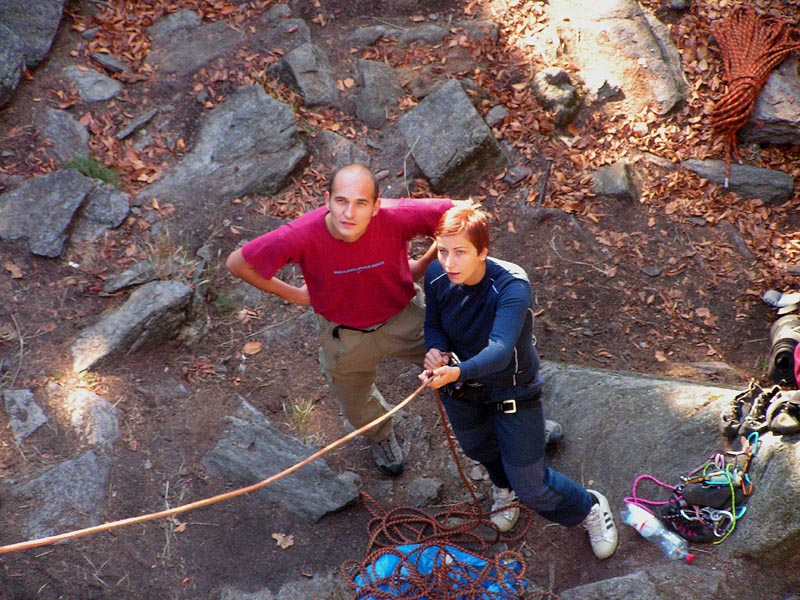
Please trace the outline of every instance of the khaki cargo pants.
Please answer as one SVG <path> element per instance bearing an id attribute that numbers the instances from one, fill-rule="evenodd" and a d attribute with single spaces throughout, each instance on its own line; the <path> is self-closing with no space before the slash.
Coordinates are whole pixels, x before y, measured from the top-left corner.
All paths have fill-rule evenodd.
<path id="1" fill-rule="evenodd" d="M 333 335 L 337 325 L 320 315 L 316 315 L 320 347 L 320 366 L 334 395 L 337 399 L 344 415 L 356 429 L 381 416 L 391 409 L 376 386 L 377 365 L 382 358 L 389 356 L 407 360 L 421 367 L 424 360 L 425 348 L 423 328 L 425 311 L 423 293 L 418 289 L 417 294 L 402 311 L 391 318 L 377 330 L 366 333 L 342 328 L 337 329 L 338 339 Z M 389 435 L 393 426 L 391 418 L 365 433 L 365 437 L 373 441 L 381 441 Z"/>

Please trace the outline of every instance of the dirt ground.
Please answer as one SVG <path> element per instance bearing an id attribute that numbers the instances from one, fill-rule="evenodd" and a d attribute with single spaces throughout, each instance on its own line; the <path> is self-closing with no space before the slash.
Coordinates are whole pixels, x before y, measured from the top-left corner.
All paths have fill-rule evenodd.
<path id="1" fill-rule="evenodd" d="M 484 112 L 501 98 L 512 115 L 494 130 L 532 174 L 513 187 L 498 180 L 475 182 L 450 194 L 478 199 L 493 216 L 493 255 L 518 263 L 529 272 L 536 295 L 538 347 L 543 360 L 676 377 L 743 388 L 751 377 L 763 379 L 774 311 L 760 300 L 765 289 L 792 290 L 798 271 L 798 193 L 783 207 L 742 200 L 686 172 L 663 166 L 689 156 L 721 158 L 719 142 L 701 126 L 715 87 L 697 75 L 720 78 L 717 56 L 708 51 L 708 18 L 728 4 L 697 1 L 689 13 L 676 13 L 647 2 L 673 29 L 694 91 L 687 106 L 663 120 L 666 137 L 634 135 L 630 119 L 614 105 L 587 109 L 564 131 L 519 86 L 541 62 L 511 45 L 542 20 L 540 3 L 507 2 L 499 44 L 399 48 L 390 41 L 356 53 L 342 40 L 356 27 L 385 21 L 410 26 L 436 15 L 440 19 L 494 18 L 497 7 L 487 1 L 385 3 L 311 0 L 292 3 L 293 15 L 307 20 L 314 40 L 328 50 L 338 76 L 353 72 L 355 58 L 377 58 L 436 79 L 469 73 L 495 97 L 478 106 Z M 224 259 L 239 243 L 318 203 L 328 165 L 310 162 L 277 197 L 236 199 L 219 211 L 174 214 L 168 205 L 143 207 L 106 240 L 68 250 L 57 260 L 34 257 L 21 245 L 0 244 L 0 388 L 41 390 L 49 382 L 91 388 L 119 408 L 121 429 L 104 518 L 114 520 L 184 504 L 233 489 L 204 473 L 199 461 L 224 426 L 223 418 L 245 397 L 282 430 L 321 447 L 347 432 L 319 372 L 311 312 L 245 289 L 225 272 Z M 369 513 L 358 503 L 312 524 L 247 496 L 175 517 L 0 557 L 0 598 L 213 598 L 225 584 L 251 591 L 337 569 L 345 559 L 362 560 L 367 545 Z M 132 42 L 128 59 L 142 79 L 127 86 L 121 97 L 105 106 L 82 105 L 58 74 L 65 64 L 84 63 L 93 48 L 79 32 L 101 20 L 111 49 L 138 27 L 97 7 L 130 8 L 134 3 L 74 0 L 46 62 L 27 74 L 12 103 L 1 111 L 0 192 L 13 188 L 22 178 L 51 171 L 33 122 L 45 108 L 62 107 L 91 125 L 93 153 L 120 173 L 122 189 L 132 192 L 176 162 L 195 140 L 204 107 L 185 89 L 213 89 L 208 101 L 213 107 L 248 79 L 238 55 L 183 81 L 160 77 L 139 61 L 142 50 Z M 212 249 L 203 287 L 206 301 L 196 316 L 193 339 L 144 349 L 79 379 L 69 372 L 68 348 L 75 335 L 127 296 L 100 294 L 103 280 L 143 257 L 167 261 L 178 252 L 192 259 L 201 244 Z M 366 443 L 356 440 L 326 458 L 334 471 L 352 470 L 363 478 L 363 489 L 387 507 L 403 506 L 409 497 L 404 484 L 423 475 L 443 478 L 442 507 L 466 500 L 466 491 L 453 471 L 440 420 L 429 395 L 409 406 L 398 430 L 411 441 L 406 474 L 392 482 L 373 469 Z M 528 560 L 528 578 L 553 592 L 622 574 L 662 558 L 644 545 L 603 562 L 594 560 L 582 533 L 535 521 L 519 548 Z M 373 157 L 373 166 L 405 178 L 414 196 L 430 195 L 390 123 L 383 132 L 369 132 L 349 114 L 348 79 L 342 75 L 343 101 L 337 109 L 298 110 L 298 120 L 311 149 L 321 128 L 348 135 Z M 58 406 L 47 406 L 50 422 L 17 449 L 8 428 L 0 431 L 0 476 L 12 479 L 74 456 L 79 450 Z M 131 158 L 131 145 L 113 142 L 113 134 L 146 99 L 152 105 L 174 103 L 174 113 L 149 149 Z M 640 200 L 620 200 L 591 193 L 592 169 L 623 157 L 633 160 Z M 722 564 L 742 598 L 783 598 L 799 584 L 764 570 L 742 573 Z M 199 9 L 209 21 L 227 17 L 243 27 L 271 4 L 252 2 L 247 9 L 222 2 L 172 1 L 150 10 Z M 387 360 L 378 381 L 386 397 L 397 403 L 417 387 L 415 367 Z M 742 148 L 745 161 L 800 176 L 797 148 Z M 15 507 L 6 503 L 0 543 L 21 542 Z M 294 545 L 283 550 L 271 535 L 293 535 Z M 162 233 L 155 236 L 145 216 L 155 211 Z M 757 2 L 758 7 L 788 11 L 786 2 Z M 259 353 L 244 353 L 246 342 L 264 344 Z M 694 68 L 707 56 L 706 71 Z"/>

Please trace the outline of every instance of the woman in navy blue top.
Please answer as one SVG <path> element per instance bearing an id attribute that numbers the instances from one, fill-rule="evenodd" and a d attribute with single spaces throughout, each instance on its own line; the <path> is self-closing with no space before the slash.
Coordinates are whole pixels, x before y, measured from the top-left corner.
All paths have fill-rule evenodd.
<path id="1" fill-rule="evenodd" d="M 597 557 L 603 559 L 612 555 L 617 545 L 617 533 L 608 501 L 602 494 L 582 487 L 564 475 L 547 466 L 545 452 L 545 422 L 541 396 L 540 362 L 533 339 L 532 290 L 526 273 L 518 265 L 488 257 L 489 229 L 485 214 L 473 207 L 459 206 L 448 210 L 439 221 L 435 234 L 439 258 L 428 267 L 425 277 L 426 312 L 425 323 L 426 354 L 421 379 L 439 392 L 454 432 L 465 454 L 485 466 L 493 485 L 492 523 L 500 531 L 510 531 L 519 517 L 518 500 L 549 520 L 568 526 L 583 524 L 589 532 L 592 549 Z"/>

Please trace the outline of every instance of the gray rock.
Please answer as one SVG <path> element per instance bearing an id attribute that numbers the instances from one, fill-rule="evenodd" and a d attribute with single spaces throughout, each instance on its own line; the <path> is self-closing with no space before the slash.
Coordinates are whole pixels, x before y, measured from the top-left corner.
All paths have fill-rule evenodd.
<path id="1" fill-rule="evenodd" d="M 43 137 L 53 145 L 45 149 L 47 154 L 62 163 L 67 162 L 74 158 L 89 155 L 89 131 L 68 113 L 62 110 L 50 109 L 45 116 L 43 128 Z"/>
<path id="2" fill-rule="evenodd" d="M 367 46 L 372 45 L 385 37 L 397 37 L 402 31 L 401 29 L 383 25 L 377 25 L 359 28 L 349 34 L 347 38 L 348 41 L 360 46 Z"/>
<path id="3" fill-rule="evenodd" d="M 33 392 L 27 389 L 3 390 L 3 398 L 6 412 L 9 416 L 12 434 L 18 447 L 22 444 L 26 438 L 47 422 L 47 418 L 41 408 L 36 402 Z"/>
<path id="4" fill-rule="evenodd" d="M 396 80 L 396 76 L 393 69 L 388 65 L 382 62 L 361 59 L 356 62 L 357 82 L 359 92 L 356 101 L 356 116 L 371 128 L 379 129 L 385 125 L 388 119 L 388 111 L 396 107 L 398 100 L 403 94 L 403 89 Z"/>
<path id="5" fill-rule="evenodd" d="M 319 574 L 310 577 L 287 583 L 275 594 L 266 589 L 259 590 L 252 592 L 244 592 L 229 586 L 222 589 L 220 593 L 220 600 L 293 600 L 304 599 L 325 600 L 340 600 L 351 596 L 351 590 L 338 571 L 332 571 L 327 573 Z"/>
<path id="6" fill-rule="evenodd" d="M 120 226 L 129 213 L 130 195 L 98 180 L 93 180 L 93 188 L 86 200 L 83 209 L 74 221 L 70 237 L 71 242 L 76 243 L 93 240 L 99 237 L 109 230 Z"/>
<path id="7" fill-rule="evenodd" d="M 109 54 L 100 52 L 92 54 L 92 59 L 98 63 L 109 72 L 118 73 L 128 70 L 130 67 L 127 63 Z"/>
<path id="8" fill-rule="evenodd" d="M 56 257 L 61 254 L 73 217 L 93 187 L 92 181 L 74 170 L 70 169 L 32 178 L 15 189 L 0 196 L 0 239 L 11 241 L 26 239 L 31 252 L 40 256 Z"/>
<path id="9" fill-rule="evenodd" d="M 133 134 L 134 132 L 148 124 L 155 116 L 159 112 L 159 108 L 154 108 L 133 119 L 122 129 L 114 136 L 119 140 L 123 140 Z"/>
<path id="10" fill-rule="evenodd" d="M 250 43 L 255 50 L 263 52 L 273 52 L 277 50 L 285 54 L 304 44 L 312 42 L 309 26 L 301 19 L 287 19 L 279 21 L 266 30 L 257 30 Z"/>
<path id="11" fill-rule="evenodd" d="M 771 73 L 766 83 L 757 96 L 755 105 L 747 123 L 738 133 L 743 142 L 752 142 L 762 144 L 789 144 L 800 145 L 800 61 L 793 52 Z"/>
<path id="12" fill-rule="evenodd" d="M 6 104 L 11 98 L 19 83 L 23 71 L 25 67 L 24 57 L 20 47 L 21 43 L 18 37 L 7 27 L 0 22 L 0 107 Z"/>
<path id="13" fill-rule="evenodd" d="M 276 4 L 264 13 L 260 19 L 260 22 L 266 25 L 273 25 L 283 19 L 289 18 L 291 15 L 291 10 L 289 6 L 285 4 Z"/>
<path id="14" fill-rule="evenodd" d="M 324 130 L 318 136 L 321 148 L 319 158 L 324 164 L 331 164 L 338 168 L 354 162 L 360 163 L 366 166 L 370 165 L 371 157 L 365 152 L 360 149 L 352 142 L 346 138 L 332 131 Z"/>
<path id="15" fill-rule="evenodd" d="M 433 91 L 411 111 L 403 115 L 400 120 L 400 130 L 417 164 L 436 190 L 442 191 L 470 180 L 500 167 L 506 163 L 506 157 L 491 131 L 472 104 L 458 81 L 450 80 Z"/>
<path id="16" fill-rule="evenodd" d="M 448 33 L 446 29 L 440 26 L 432 24 L 425 24 L 406 29 L 401 32 L 398 37 L 398 43 L 403 46 L 413 43 L 419 43 L 436 44 L 442 41 Z"/>
<path id="17" fill-rule="evenodd" d="M 507 108 L 502 105 L 494 105 L 486 114 L 484 119 L 487 125 L 491 127 L 499 123 L 508 116 L 509 116 L 510 112 Z"/>
<path id="18" fill-rule="evenodd" d="M 304 146 L 298 138 L 294 114 L 288 106 L 268 96 L 260 85 L 238 89 L 225 103 L 206 114 L 196 147 L 175 167 L 164 175 L 163 179 L 144 188 L 137 196 L 134 204 L 148 203 L 154 197 L 173 203 L 177 207 L 194 209 L 205 204 L 208 209 L 230 198 L 250 194 L 271 194 L 277 191 L 306 154 Z"/>
<path id="19" fill-rule="evenodd" d="M 120 82 L 94 70 L 90 69 L 84 71 L 73 65 L 65 68 L 64 71 L 65 76 L 78 88 L 78 92 L 82 100 L 86 102 L 96 102 L 109 100 L 121 92 L 123 86 Z"/>
<path id="20" fill-rule="evenodd" d="M 320 47 L 308 42 L 295 48 L 269 70 L 287 85 L 294 88 L 301 96 L 307 106 L 313 106 L 332 103 L 339 95 L 327 55 Z"/>
<path id="21" fill-rule="evenodd" d="M 786 202 L 792 197 L 794 188 L 794 178 L 786 173 L 778 171 L 751 166 L 732 163 L 730 167 L 730 189 L 744 198 L 759 198 L 765 202 L 774 204 Z M 715 160 L 688 159 L 681 162 L 680 165 L 715 183 L 724 184 L 726 171 L 725 161 Z"/>
<path id="22" fill-rule="evenodd" d="M 22 532 L 28 539 L 36 539 L 100 524 L 111 464 L 109 459 L 90 450 L 73 459 L 67 460 L 32 475 L 11 489 L 10 501 L 3 504 L 18 507 L 23 504 L 29 506 L 22 519 Z M 11 516 L 6 514 L 6 520 Z"/>
<path id="23" fill-rule="evenodd" d="M 419 477 L 411 481 L 406 487 L 409 500 L 412 506 L 419 507 L 425 507 L 437 501 L 440 495 L 443 485 L 442 480 L 436 477 Z"/>
<path id="24" fill-rule="evenodd" d="M 659 566 L 627 575 L 604 580 L 559 592 L 561 600 L 679 600 L 704 600 L 708 598 L 732 598 L 731 591 L 725 584 L 725 574 L 719 570 L 708 569 L 682 564 L 671 564 L 663 566 Z M 691 577 L 692 586 L 676 585 L 676 581 L 681 581 Z"/>
<path id="25" fill-rule="evenodd" d="M 39 64 L 46 56 L 49 51 L 60 24 L 65 0 L 27 0 L 23 1 L 5 0 L 0 3 L 0 22 L 16 34 L 20 43 L 20 49 L 27 67 L 31 68 Z"/>
<path id="26" fill-rule="evenodd" d="M 228 418 L 232 425 L 201 460 L 202 464 L 213 476 L 222 477 L 237 484 L 248 485 L 264 480 L 281 472 L 314 454 L 318 450 L 306 445 L 294 438 L 284 435 L 250 404 L 243 400 L 235 415 Z M 326 514 L 340 509 L 355 499 L 358 491 L 349 478 L 337 477 L 322 459 L 313 461 L 301 469 L 262 488 L 255 493 L 266 502 L 277 505 L 299 516 L 316 522 Z"/>
<path id="27" fill-rule="evenodd" d="M 246 40 L 245 34 L 222 21 L 200 25 L 200 17 L 187 8 L 163 18 L 147 30 L 153 37 L 151 49 L 146 59 L 148 63 L 158 66 L 160 72 L 165 74 L 190 75 L 214 59 L 235 52 Z"/>
<path id="28" fill-rule="evenodd" d="M 147 32 L 153 39 L 154 42 L 160 44 L 167 43 L 176 36 L 188 33 L 198 28 L 202 23 L 202 19 L 199 14 L 189 9 L 182 9 L 160 19 L 154 24 L 147 28 Z"/>
<path id="29" fill-rule="evenodd" d="M 154 262 L 148 259 L 137 262 L 123 271 L 106 279 L 103 286 L 103 293 L 112 294 L 125 288 L 144 284 L 154 280 L 171 278 L 179 273 L 185 265 L 180 256 L 174 255 L 165 260 Z"/>
<path id="30" fill-rule="evenodd" d="M 103 316 L 96 324 L 81 332 L 73 343 L 70 350 L 73 358 L 73 370 L 77 373 L 88 370 L 104 361 L 122 354 L 129 354 L 145 344 L 171 339 L 185 319 L 185 311 L 193 290 L 187 285 L 179 281 L 154 281 L 135 290 L 121 307 Z"/>
<path id="31" fill-rule="evenodd" d="M 50 403 L 57 403 L 65 408 L 70 418 L 73 429 L 85 443 L 98 449 L 106 451 L 112 449 L 120 434 L 117 408 L 112 404 L 102 397 L 86 389 L 66 389 L 54 382 L 50 382 L 46 388 Z"/>
<path id="32" fill-rule="evenodd" d="M 465 30 L 468 39 L 474 41 L 484 41 L 497 42 L 499 38 L 499 28 L 496 22 L 485 20 L 457 22 L 454 26 Z"/>
<path id="33" fill-rule="evenodd" d="M 551 22 L 557 24 L 559 35 L 567 47 L 582 76 L 597 81 L 604 80 L 609 89 L 621 89 L 633 112 L 648 108 L 660 115 L 665 114 L 685 101 L 687 86 L 682 67 L 680 54 L 667 29 L 650 11 L 640 6 L 636 0 L 613 0 L 590 3 L 579 0 L 553 0 L 549 2 Z"/>
<path id="34" fill-rule="evenodd" d="M 638 196 L 637 192 L 632 180 L 628 163 L 624 161 L 617 161 L 616 163 L 598 168 L 594 174 L 594 192 L 600 195 L 606 195 L 628 200 L 636 200 Z"/>
<path id="35" fill-rule="evenodd" d="M 565 125 L 571 122 L 577 115 L 580 109 L 581 103 L 577 88 L 573 85 L 567 72 L 557 67 L 551 67 L 538 72 L 534 77 L 531 86 L 536 98 L 545 109 L 555 113 L 555 120 L 557 125 Z"/>

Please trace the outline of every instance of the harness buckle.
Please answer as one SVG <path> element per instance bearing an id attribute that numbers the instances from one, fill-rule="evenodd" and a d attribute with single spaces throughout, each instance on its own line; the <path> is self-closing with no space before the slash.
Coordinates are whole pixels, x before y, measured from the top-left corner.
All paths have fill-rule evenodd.
<path id="1" fill-rule="evenodd" d="M 498 403 L 497 407 L 498 411 L 502 412 L 506 414 L 512 414 L 517 412 L 517 405 L 515 399 L 509 399 Z"/>

